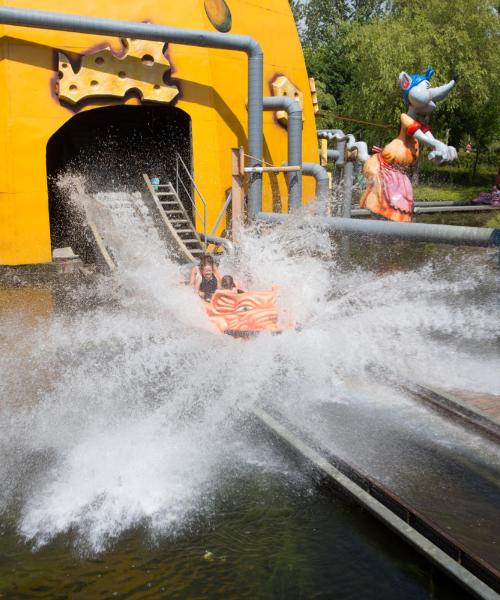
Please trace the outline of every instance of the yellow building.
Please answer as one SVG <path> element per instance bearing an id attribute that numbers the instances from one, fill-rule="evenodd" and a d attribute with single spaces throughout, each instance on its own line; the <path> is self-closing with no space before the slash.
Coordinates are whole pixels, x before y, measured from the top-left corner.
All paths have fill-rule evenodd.
<path id="1" fill-rule="evenodd" d="M 94 35 L 0 24 L 0 245 L 0 264 L 11 265 L 51 262 L 52 249 L 66 244 L 69 225 L 65 201 L 54 182 L 58 174 L 67 170 L 84 173 L 91 188 L 140 186 L 143 171 L 171 179 L 177 153 L 183 158 L 208 203 L 208 230 L 212 228 L 231 186 L 231 148 L 247 145 L 247 56 L 241 52 L 158 42 L 142 42 Z M 317 143 L 313 107 L 302 52 L 288 0 L 120 0 L 64 0 L 37 0 L 35 9 L 251 36 L 261 44 L 264 56 L 264 96 L 283 93 L 278 84 L 285 78 L 303 94 L 303 161 L 317 162 Z M 287 131 L 274 112 L 264 112 L 263 159 L 276 166 L 287 160 Z M 287 210 L 284 174 L 263 175 L 263 210 Z M 0 0 L 0 7 L 33 8 L 34 3 L 27 0 Z M 314 182 L 304 177 L 303 197 L 306 202 L 314 194 Z M 217 231 L 224 230 L 224 220 Z"/>

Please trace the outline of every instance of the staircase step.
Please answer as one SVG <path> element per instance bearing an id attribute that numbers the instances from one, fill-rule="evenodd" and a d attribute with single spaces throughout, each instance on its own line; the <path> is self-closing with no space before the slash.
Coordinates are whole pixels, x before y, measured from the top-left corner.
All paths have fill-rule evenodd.
<path id="1" fill-rule="evenodd" d="M 168 182 L 163 184 L 158 184 L 154 186 L 150 185 L 150 191 L 152 191 L 157 203 L 161 206 L 170 226 L 175 232 L 178 237 L 178 243 L 183 246 L 185 252 L 197 257 L 205 253 L 205 247 L 199 238 L 193 223 L 172 183 Z"/>

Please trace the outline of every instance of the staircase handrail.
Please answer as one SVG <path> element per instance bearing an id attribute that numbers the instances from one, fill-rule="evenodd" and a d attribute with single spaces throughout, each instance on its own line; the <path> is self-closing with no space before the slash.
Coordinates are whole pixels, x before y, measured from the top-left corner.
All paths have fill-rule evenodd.
<path id="1" fill-rule="evenodd" d="M 229 192 L 225 201 L 224 205 L 223 205 L 219 214 L 209 234 L 211 236 L 215 235 L 217 228 L 225 214 L 229 205 L 232 201 L 232 191 L 229 191 Z"/>
<path id="2" fill-rule="evenodd" d="M 206 236 L 207 232 L 207 204 L 191 173 L 189 169 L 180 155 L 176 152 L 176 170 L 177 182 L 180 181 L 192 204 L 195 211 L 198 215 L 202 221 L 203 225 L 203 235 Z M 178 169 L 179 161 L 182 166 L 198 195 L 203 205 L 203 214 L 201 215 L 196 206 L 196 203 L 179 176 L 179 167 Z"/>

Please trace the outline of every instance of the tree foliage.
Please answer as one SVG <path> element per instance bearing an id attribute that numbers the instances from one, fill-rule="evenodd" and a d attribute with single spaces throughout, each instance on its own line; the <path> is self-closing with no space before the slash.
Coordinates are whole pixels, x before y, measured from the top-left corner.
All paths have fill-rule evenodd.
<path id="1" fill-rule="evenodd" d="M 358 22 L 366 22 L 370 19 L 383 14 L 388 10 L 389 0 L 311 0 L 305 3 L 298 0 L 290 0 L 291 4 L 300 33 L 307 65 L 310 74 L 324 84 L 324 92 L 335 96 L 337 102 L 341 102 L 343 91 L 350 80 L 350 68 L 345 59 L 345 49 L 344 38 L 349 29 L 350 24 Z"/>
<path id="2" fill-rule="evenodd" d="M 459 79 L 454 91 L 438 106 L 432 124 L 440 136 L 450 128 L 450 143 L 459 144 L 460 140 L 471 136 L 473 143 L 484 145 L 499 136 L 499 93 L 498 82 L 500 74 L 497 3 L 490 0 L 455 0 L 451 3 L 440 0 L 394 0 L 390 3 L 379 0 L 340 1 L 310 0 L 296 9 L 309 72 L 322 83 L 322 92 L 334 97 L 339 113 L 360 119 L 397 124 L 399 114 L 405 107 L 397 84 L 400 71 L 423 72 L 428 65 L 437 70 L 433 83 L 440 85 L 458 73 Z M 380 141 L 381 130 L 372 130 L 371 141 Z"/>

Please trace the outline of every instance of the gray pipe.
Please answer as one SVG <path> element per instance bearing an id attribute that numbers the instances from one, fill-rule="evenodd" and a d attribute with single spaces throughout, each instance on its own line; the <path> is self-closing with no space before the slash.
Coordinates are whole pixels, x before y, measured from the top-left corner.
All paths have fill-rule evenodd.
<path id="1" fill-rule="evenodd" d="M 475 212 L 500 210 L 500 206 L 480 205 L 461 205 L 439 206 L 420 206 L 414 206 L 414 214 L 423 214 L 446 213 Z M 351 216 L 363 216 L 373 214 L 367 209 L 356 208 L 351 211 Z"/>
<path id="2" fill-rule="evenodd" d="M 333 217 L 311 217 L 306 220 L 303 226 L 313 225 L 323 230 L 338 231 L 343 232 L 384 236 L 408 240 L 423 241 L 439 243 L 479 246 L 500 246 L 500 229 L 417 223 L 404 223 Z M 279 213 L 264 213 L 260 212 L 257 219 L 272 223 L 281 223 L 287 220 L 287 215 Z"/>
<path id="3" fill-rule="evenodd" d="M 287 164 L 291 166 L 302 166 L 302 110 L 298 102 L 286 96 L 263 97 L 263 110 L 286 110 L 288 114 L 288 157 Z M 302 203 L 302 171 L 292 172 L 287 174 L 288 190 L 288 207 L 290 211 L 301 207 Z"/>
<path id="4" fill-rule="evenodd" d="M 234 253 L 234 245 L 232 241 L 228 239 L 212 235 L 199 234 L 202 240 L 213 244 L 223 246 L 226 252 L 230 253 Z"/>
<path id="5" fill-rule="evenodd" d="M 317 163 L 305 162 L 307 163 L 302 163 L 302 174 L 314 176 L 316 180 L 316 197 L 320 197 L 324 196 L 328 194 L 329 188 L 329 183 L 328 172 L 322 166 Z M 259 215 L 264 214 L 272 214 L 270 213 L 259 213 Z M 284 166 L 286 166 L 289 164 L 285 161 Z"/>
<path id="6" fill-rule="evenodd" d="M 343 168 L 345 164 L 346 142 L 347 141 L 343 140 L 337 143 L 337 150 L 339 154 L 339 156 L 335 164 L 336 169 L 337 168 Z"/>
<path id="7" fill-rule="evenodd" d="M 329 180 L 327 171 L 320 165 L 316 163 L 311 163 L 307 162 L 302 164 L 302 170 L 303 174 L 307 175 L 311 175 L 315 177 L 316 181 L 316 197 L 319 198 L 326 197 L 328 193 L 329 189 Z"/>
<path id="8" fill-rule="evenodd" d="M 345 142 L 349 151 L 356 149 L 357 151 L 357 160 L 364 163 L 369 157 L 368 149 L 366 143 L 361 141 L 356 142 L 355 136 L 352 134 L 345 134 L 341 129 L 321 129 L 317 131 L 318 138 L 330 140 L 336 140 L 339 142 Z"/>
<path id="9" fill-rule="evenodd" d="M 82 33 L 136 38 L 137 39 L 176 43 L 186 45 L 232 50 L 245 52 L 248 57 L 248 154 L 255 158 L 250 159 L 250 166 L 259 165 L 261 161 L 263 148 L 262 118 L 263 102 L 263 53 L 260 44 L 254 39 L 248 36 L 163 26 L 147 23 L 140 23 L 34 10 L 5 7 L 0 7 L 0 23 L 5 24 Z M 248 198 L 248 217 L 252 220 L 262 208 L 262 174 L 252 174 L 249 179 Z"/>
<path id="10" fill-rule="evenodd" d="M 340 155 L 339 151 L 335 149 L 327 149 L 327 160 L 335 162 L 339 159 Z M 322 148 L 319 148 L 318 151 L 319 156 L 321 156 L 322 152 Z"/>
<path id="11" fill-rule="evenodd" d="M 342 130 L 338 129 L 318 129 L 317 134 L 318 138 L 326 139 L 330 140 L 335 139 L 339 140 L 340 139 L 346 139 L 346 136 Z"/>
<path id="12" fill-rule="evenodd" d="M 343 199 L 341 213 L 341 217 L 348 218 L 351 216 L 352 202 L 353 170 L 355 164 L 351 161 L 347 161 L 344 166 L 343 181 Z"/>
<path id="13" fill-rule="evenodd" d="M 471 205 L 471 201 L 415 201 L 413 206 L 425 206 L 429 207 L 442 206 L 466 206 Z"/>
<path id="14" fill-rule="evenodd" d="M 327 149 L 327 159 L 335 162 L 339 159 L 340 155 L 340 154 L 339 150 L 333 149 Z"/>

